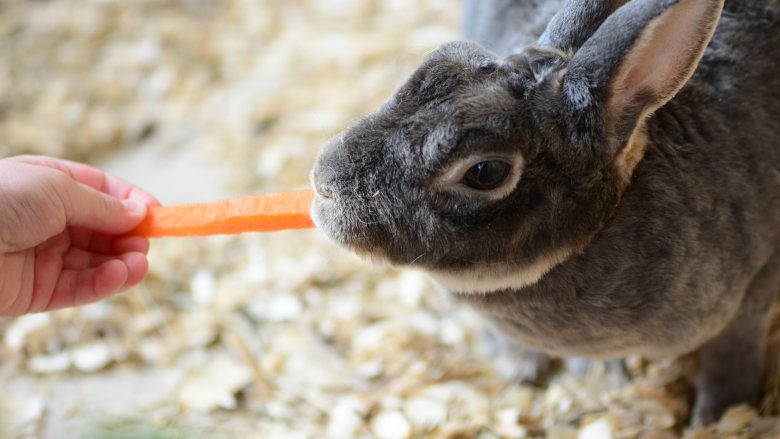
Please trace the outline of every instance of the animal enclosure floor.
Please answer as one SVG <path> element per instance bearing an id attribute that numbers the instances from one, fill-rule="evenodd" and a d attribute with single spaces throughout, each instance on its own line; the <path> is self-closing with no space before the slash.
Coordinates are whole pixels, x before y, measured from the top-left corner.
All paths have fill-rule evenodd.
<path id="1" fill-rule="evenodd" d="M 429 438 L 743 438 L 780 436 L 780 419 L 772 415 L 778 400 L 772 389 L 761 412 L 737 406 L 717 425 L 701 431 L 685 431 L 691 394 L 682 362 L 629 360 L 630 381 L 617 384 L 597 368 L 584 378 L 558 371 L 543 385 L 511 385 L 499 378 L 478 346 L 479 319 L 469 310 L 454 304 L 421 273 L 368 265 L 329 243 L 315 230 L 227 237 L 155 240 L 152 244 L 150 274 L 145 284 L 107 301 L 82 308 L 0 321 L 0 438 Z M 409 74 L 427 52 L 458 36 L 459 4 L 444 0 L 194 0 L 80 1 L 0 1 L 0 157 L 23 153 L 50 154 L 100 165 L 158 195 L 166 205 L 304 187 L 318 148 L 352 121 L 378 107 Z"/>

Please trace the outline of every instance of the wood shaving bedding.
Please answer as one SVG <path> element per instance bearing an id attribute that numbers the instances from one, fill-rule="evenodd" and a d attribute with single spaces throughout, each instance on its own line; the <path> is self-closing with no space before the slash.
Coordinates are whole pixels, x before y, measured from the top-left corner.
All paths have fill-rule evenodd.
<path id="1" fill-rule="evenodd" d="M 471 311 L 455 305 L 421 273 L 371 266 L 335 247 L 315 231 L 158 241 L 153 243 L 149 278 L 143 285 L 114 299 L 78 309 L 1 321 L 2 438 L 132 437 L 407 438 L 644 438 L 779 437 L 780 418 L 774 417 L 778 392 L 773 386 L 761 412 L 737 406 L 719 424 L 698 432 L 684 429 L 691 396 L 683 362 L 629 360 L 630 382 L 617 386 L 598 368 L 583 379 L 561 371 L 539 386 L 509 384 L 498 377 L 479 347 L 479 320 Z M 348 124 L 380 105 L 431 49 L 458 36 L 459 5 L 442 0 L 283 0 L 81 1 L 0 2 L 0 156 L 27 153 L 56 155 L 106 166 L 172 203 L 206 197 L 267 192 L 305 186 L 318 148 Z M 179 163 L 172 181 L 155 180 L 169 163 Z"/>

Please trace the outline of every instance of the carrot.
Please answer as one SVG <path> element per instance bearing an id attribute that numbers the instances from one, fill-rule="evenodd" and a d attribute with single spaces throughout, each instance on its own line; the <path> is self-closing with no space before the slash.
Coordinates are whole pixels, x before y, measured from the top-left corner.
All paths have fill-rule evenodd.
<path id="1" fill-rule="evenodd" d="M 309 213 L 314 196 L 311 190 L 294 191 L 244 197 L 207 203 L 152 207 L 143 222 L 129 234 L 145 237 L 201 236 L 223 234 L 237 234 L 247 232 L 264 232 L 291 229 L 315 228 Z"/>

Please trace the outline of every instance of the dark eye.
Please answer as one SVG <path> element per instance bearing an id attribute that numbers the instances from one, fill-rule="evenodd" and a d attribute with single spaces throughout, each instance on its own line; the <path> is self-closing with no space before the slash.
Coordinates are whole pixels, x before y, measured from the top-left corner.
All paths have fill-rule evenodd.
<path id="1" fill-rule="evenodd" d="M 486 61 L 481 64 L 478 66 L 480 73 L 487 74 L 493 73 L 496 69 L 497 68 L 497 64 L 493 61 Z"/>
<path id="2" fill-rule="evenodd" d="M 467 170 L 463 178 L 463 183 L 468 187 L 479 190 L 492 190 L 497 188 L 505 182 L 511 170 L 511 165 L 501 161 L 490 160 L 477 163 Z"/>

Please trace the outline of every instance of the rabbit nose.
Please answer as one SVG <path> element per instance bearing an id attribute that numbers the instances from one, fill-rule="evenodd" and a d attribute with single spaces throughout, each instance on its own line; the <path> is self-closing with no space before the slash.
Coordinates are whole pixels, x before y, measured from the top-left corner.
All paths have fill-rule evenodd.
<path id="1" fill-rule="evenodd" d="M 325 165 L 321 162 L 315 166 L 312 172 L 312 183 L 317 194 L 327 198 L 334 198 L 334 192 L 333 188 L 336 176 L 334 170 L 329 166 Z"/>
<path id="2" fill-rule="evenodd" d="M 315 187 L 316 193 L 326 198 L 331 199 L 333 198 L 333 194 L 332 190 L 324 185 L 320 184 L 316 184 Z"/>

